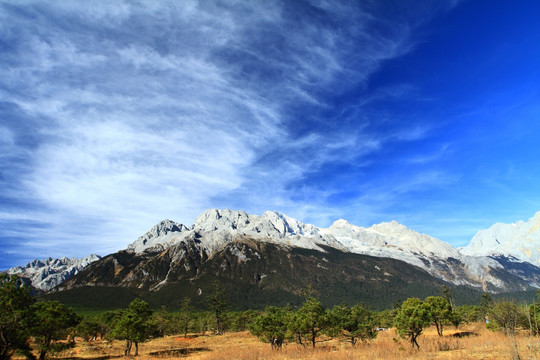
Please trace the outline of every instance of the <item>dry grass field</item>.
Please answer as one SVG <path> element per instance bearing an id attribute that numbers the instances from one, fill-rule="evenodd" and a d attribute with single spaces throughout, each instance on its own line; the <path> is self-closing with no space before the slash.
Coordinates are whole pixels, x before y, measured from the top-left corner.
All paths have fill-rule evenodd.
<path id="1" fill-rule="evenodd" d="M 228 333 L 219 336 L 213 335 L 189 335 L 186 339 L 182 336 L 170 336 L 150 341 L 141 345 L 137 359 L 175 359 L 184 358 L 201 360 L 222 359 L 326 359 L 332 360 L 367 359 L 373 360 L 384 359 L 394 360 L 401 359 L 456 359 L 471 360 L 512 359 L 511 343 L 503 334 L 491 332 L 481 323 L 464 325 L 459 330 L 447 329 L 444 337 L 440 338 L 434 328 L 430 328 L 419 338 L 420 351 L 412 350 L 410 344 L 401 339 L 397 341 L 395 331 L 380 332 L 376 340 L 369 343 L 359 344 L 353 348 L 351 344 L 334 339 L 318 343 L 316 349 L 302 347 L 296 344 L 286 344 L 281 351 L 272 351 L 269 344 L 262 343 L 248 332 Z M 123 342 L 103 342 L 99 341 L 87 343 L 80 341 L 75 348 L 59 354 L 54 358 L 63 359 L 100 360 L 105 359 L 123 358 Z M 530 337 L 526 332 L 518 336 L 519 353 L 522 359 L 540 359 L 540 337 Z"/>

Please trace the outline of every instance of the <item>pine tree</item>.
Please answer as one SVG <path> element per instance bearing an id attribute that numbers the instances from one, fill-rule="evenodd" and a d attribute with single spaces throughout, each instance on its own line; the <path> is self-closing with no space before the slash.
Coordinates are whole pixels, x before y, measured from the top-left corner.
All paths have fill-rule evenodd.
<path id="1" fill-rule="evenodd" d="M 116 323 L 113 332 L 114 337 L 121 340 L 126 340 L 125 356 L 129 356 L 131 353 L 132 346 L 135 345 L 135 356 L 138 356 L 138 344 L 149 339 L 150 331 L 149 321 L 152 314 L 153 313 L 147 302 L 139 299 L 134 299 L 129 305 L 127 309 L 123 311 L 121 316 Z"/>
<path id="2" fill-rule="evenodd" d="M 264 313 L 256 317 L 250 327 L 250 332 L 264 342 L 270 343 L 272 349 L 281 349 L 283 342 L 287 338 L 288 328 L 288 320 L 290 316 L 289 312 L 287 310 L 273 306 L 270 306 L 266 308 Z"/>
<path id="3" fill-rule="evenodd" d="M 417 341 L 418 335 L 419 337 L 425 327 L 429 326 L 432 317 L 428 306 L 418 298 L 408 298 L 401 306 L 395 319 L 395 325 L 397 330 L 401 337 L 409 339 L 410 342 L 413 348 L 415 347 L 419 350 L 419 345 Z"/>
<path id="4" fill-rule="evenodd" d="M 36 303 L 32 307 L 32 319 L 31 334 L 34 338 L 39 348 L 39 360 L 45 359 L 48 353 L 53 353 L 61 350 L 73 344 L 58 343 L 58 340 L 65 339 L 69 331 L 77 326 L 81 319 L 74 313 L 72 309 L 57 301 L 45 301 Z"/>
<path id="5" fill-rule="evenodd" d="M 206 297 L 206 301 L 207 305 L 214 315 L 215 323 L 215 328 L 214 332 L 217 334 L 222 334 L 224 330 L 223 327 L 224 313 L 228 307 L 226 296 L 226 292 L 219 281 L 215 281 L 212 285 L 212 292 Z"/>
<path id="6" fill-rule="evenodd" d="M 30 316 L 30 307 L 34 300 L 30 294 L 29 290 L 17 276 L 12 276 L 5 274 L 0 274 L 0 360 L 6 360 L 10 358 L 16 350 L 20 350 L 29 351 L 30 349 L 27 342 Z"/>
<path id="7" fill-rule="evenodd" d="M 443 336 L 443 330 L 445 325 L 450 323 L 452 319 L 452 308 L 450 304 L 446 298 L 442 297 L 431 296 L 425 299 L 425 303 L 429 308 L 431 315 L 431 319 L 432 323 L 436 326 L 437 332 L 439 336 Z"/>

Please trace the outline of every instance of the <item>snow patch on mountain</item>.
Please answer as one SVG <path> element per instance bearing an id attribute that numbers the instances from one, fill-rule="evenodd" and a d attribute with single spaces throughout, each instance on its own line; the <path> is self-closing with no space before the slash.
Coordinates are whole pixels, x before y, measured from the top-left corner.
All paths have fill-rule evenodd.
<path id="1" fill-rule="evenodd" d="M 20 266 L 9 269 L 7 273 L 11 275 L 16 275 L 22 278 L 26 278 L 30 280 L 31 284 L 34 288 L 46 291 L 50 290 L 75 275 L 81 270 L 93 262 L 99 260 L 100 256 L 93 254 L 89 256 L 81 259 L 63 257 L 59 259 L 48 258 L 41 260 L 36 259 L 24 266 Z"/>
<path id="2" fill-rule="evenodd" d="M 540 211 L 526 222 L 520 221 L 510 224 L 497 223 L 487 229 L 481 230 L 476 234 L 468 245 L 459 250 L 464 254 L 478 256 L 498 256 L 513 257 L 522 262 L 528 262 L 536 266 L 540 266 Z"/>

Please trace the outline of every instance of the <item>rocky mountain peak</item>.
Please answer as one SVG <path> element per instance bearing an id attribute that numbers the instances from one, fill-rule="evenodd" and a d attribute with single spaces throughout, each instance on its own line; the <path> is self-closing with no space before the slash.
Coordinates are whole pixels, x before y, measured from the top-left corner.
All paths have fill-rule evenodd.
<path id="1" fill-rule="evenodd" d="M 18 275 L 19 277 L 29 279 L 33 287 L 44 291 L 48 291 L 66 280 L 72 277 L 85 267 L 101 258 L 99 255 L 92 254 L 84 258 L 79 259 L 63 257 L 59 259 L 54 259 L 50 257 L 42 260 L 37 259 L 32 261 L 25 266 L 21 266 L 9 269 L 7 273 L 11 275 Z"/>
<path id="2" fill-rule="evenodd" d="M 204 231 L 234 231 L 245 227 L 251 223 L 252 216 L 243 211 L 236 211 L 227 209 L 223 210 L 217 209 L 210 209 L 205 211 L 197 217 L 193 225 L 193 229 Z"/>

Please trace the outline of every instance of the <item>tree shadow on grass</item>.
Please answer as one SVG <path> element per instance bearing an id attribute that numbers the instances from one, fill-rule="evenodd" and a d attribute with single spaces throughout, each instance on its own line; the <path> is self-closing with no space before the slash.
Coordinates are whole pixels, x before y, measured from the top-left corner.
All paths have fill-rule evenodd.
<path id="1" fill-rule="evenodd" d="M 201 348 L 191 348 L 171 349 L 159 351 L 152 352 L 147 355 L 158 357 L 186 357 L 194 353 L 206 351 L 211 351 L 207 348 Z M 106 360 L 126 357 L 122 355 L 103 355 L 105 356 L 87 357 L 71 357 L 51 358 L 54 360 Z"/>
<path id="2" fill-rule="evenodd" d="M 479 334 L 474 332 L 471 332 L 466 331 L 462 332 L 459 332 L 452 335 L 452 337 L 460 338 L 474 336 L 479 336 Z"/>
<path id="3" fill-rule="evenodd" d="M 122 358 L 125 356 L 121 355 L 102 355 L 104 356 L 88 357 L 54 357 L 50 359 L 57 360 L 105 360 L 118 358 Z"/>
<path id="4" fill-rule="evenodd" d="M 207 348 L 199 347 L 201 348 L 190 348 L 172 349 L 157 351 L 149 353 L 149 355 L 159 357 L 181 356 L 188 356 L 194 353 L 206 351 L 211 351 Z"/>

